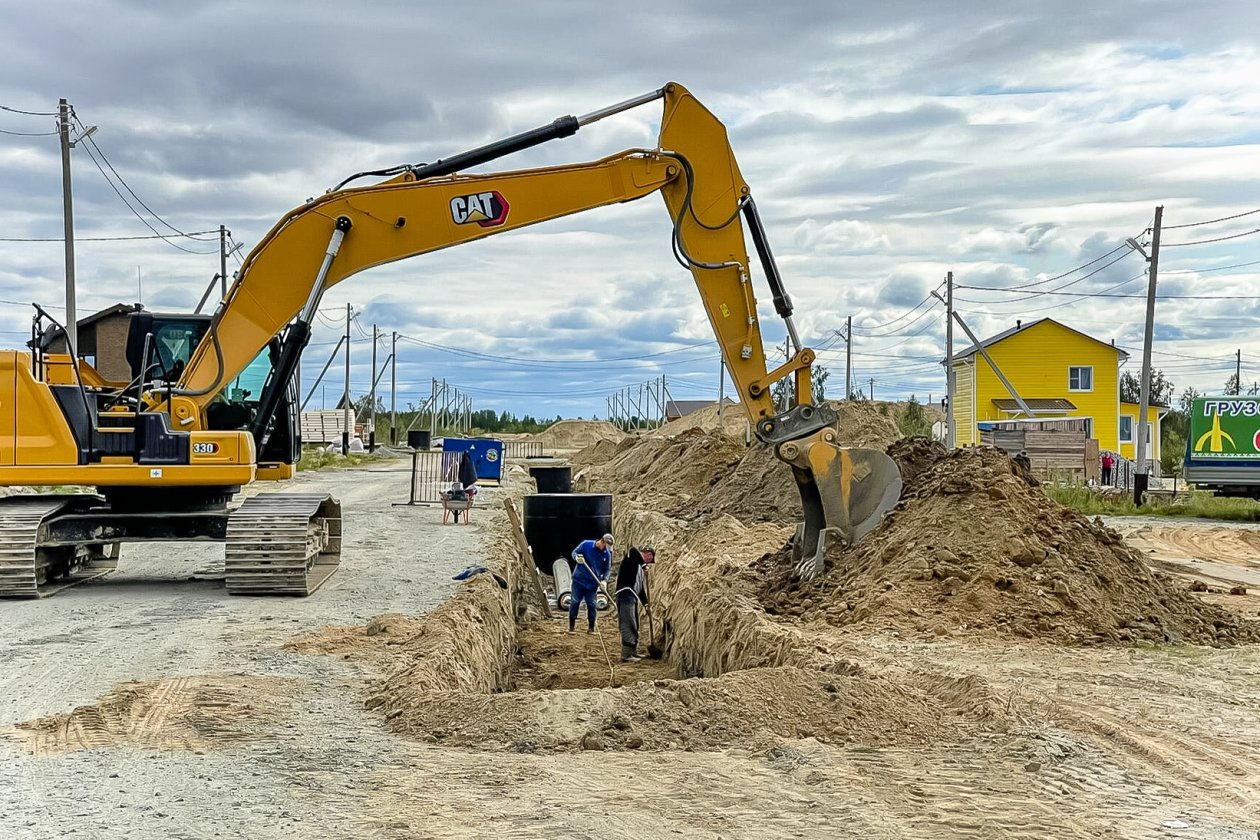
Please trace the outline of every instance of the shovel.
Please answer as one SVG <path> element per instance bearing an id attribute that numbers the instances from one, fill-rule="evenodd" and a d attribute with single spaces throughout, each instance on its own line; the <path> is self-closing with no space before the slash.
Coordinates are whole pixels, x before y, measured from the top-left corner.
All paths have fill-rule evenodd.
<path id="1" fill-rule="evenodd" d="M 648 603 L 644 603 L 649 625 L 649 642 L 648 653 L 650 658 L 654 660 L 659 660 L 663 658 L 664 652 L 657 644 L 654 627 L 654 620 L 650 602 L 651 602 L 650 590 L 648 588 L 648 577 L 647 570 L 644 568 L 644 588 Z"/>

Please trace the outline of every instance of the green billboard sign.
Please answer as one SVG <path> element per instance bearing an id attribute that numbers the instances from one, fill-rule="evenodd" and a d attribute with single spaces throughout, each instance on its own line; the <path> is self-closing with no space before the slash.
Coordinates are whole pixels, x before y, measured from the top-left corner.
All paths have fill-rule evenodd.
<path id="1" fill-rule="evenodd" d="M 1260 459 L 1260 397 L 1203 397 L 1193 401 L 1190 420 L 1190 439 L 1191 457 L 1197 459 Z"/>

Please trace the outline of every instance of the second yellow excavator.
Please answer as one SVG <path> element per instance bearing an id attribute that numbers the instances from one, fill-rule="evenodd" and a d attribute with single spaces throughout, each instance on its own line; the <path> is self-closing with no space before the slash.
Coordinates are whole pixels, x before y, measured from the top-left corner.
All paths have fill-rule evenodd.
<path id="1" fill-rule="evenodd" d="M 300 450 L 294 374 L 322 296 L 330 287 L 365 269 L 606 205 L 662 194 L 672 222 L 671 248 L 678 262 L 692 273 L 736 390 L 755 432 L 793 471 L 805 511 L 793 544 L 798 573 L 807 579 L 821 571 L 831 541 L 853 542 L 871 529 L 899 498 L 901 479 L 895 463 L 882 452 L 837 447 L 834 410 L 812 402 L 811 369 L 816 353 L 803 345 L 757 209 L 720 122 L 679 83 L 579 117 L 563 116 L 550 124 L 435 162 L 360 173 L 286 214 L 252 250 L 214 316 L 132 314 L 126 350 L 132 379 L 108 382 L 85 359 L 43 352 L 0 351 L 0 485 L 89 485 L 98 495 L 12 497 L 0 500 L 0 596 L 38 596 L 93 562 L 115 555 L 120 542 L 158 540 L 224 540 L 229 593 L 307 594 L 329 575 L 340 559 L 341 506 L 327 495 L 278 492 L 259 494 L 229 512 L 229 498 L 254 480 L 291 478 Z M 489 174 L 461 173 L 509 154 L 575 133 L 584 126 L 659 99 L 664 105 L 658 144 L 652 149 L 632 149 L 592 162 Z M 746 223 L 777 313 L 785 322 L 793 353 L 785 363 L 768 371 L 744 233 Z M 779 412 L 770 394 L 774 383 L 792 376 L 794 405 Z M 383 178 L 367 186 L 348 186 L 361 178 Z M 37 332 L 52 321 L 39 309 Z"/>

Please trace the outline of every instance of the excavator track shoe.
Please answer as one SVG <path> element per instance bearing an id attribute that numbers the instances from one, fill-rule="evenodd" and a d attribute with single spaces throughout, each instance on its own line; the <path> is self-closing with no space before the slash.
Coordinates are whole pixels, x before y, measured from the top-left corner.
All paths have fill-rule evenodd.
<path id="1" fill-rule="evenodd" d="M 248 499 L 229 516 L 225 557 L 225 581 L 228 594 L 292 595 L 305 596 L 313 592 L 334 573 L 340 562 L 342 523 L 340 502 L 328 495 L 309 493 L 265 493 Z"/>
<path id="2" fill-rule="evenodd" d="M 41 546 L 42 528 L 45 522 L 73 503 L 71 496 L 27 496 L 11 497 L 0 500 L 0 598 L 38 598 L 47 597 L 66 587 L 99 577 L 117 568 L 117 544 L 102 546 Z"/>

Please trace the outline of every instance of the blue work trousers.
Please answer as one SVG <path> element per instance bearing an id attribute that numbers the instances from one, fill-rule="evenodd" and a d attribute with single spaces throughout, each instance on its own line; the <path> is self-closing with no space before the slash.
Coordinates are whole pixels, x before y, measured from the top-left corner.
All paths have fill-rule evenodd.
<path id="1" fill-rule="evenodd" d="M 575 578 L 572 582 L 571 597 L 569 608 L 569 629 L 574 629 L 581 603 L 585 602 L 587 606 L 588 624 L 590 629 L 594 628 L 596 620 L 596 601 L 597 587 L 592 585 L 585 585 L 582 581 Z"/>

